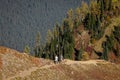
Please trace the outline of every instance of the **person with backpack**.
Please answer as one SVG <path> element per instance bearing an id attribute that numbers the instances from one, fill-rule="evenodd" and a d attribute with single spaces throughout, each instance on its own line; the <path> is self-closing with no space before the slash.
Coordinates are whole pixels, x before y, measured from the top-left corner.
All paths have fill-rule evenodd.
<path id="1" fill-rule="evenodd" d="M 55 59 L 55 64 L 59 63 L 58 62 L 58 56 L 56 54 Z"/>

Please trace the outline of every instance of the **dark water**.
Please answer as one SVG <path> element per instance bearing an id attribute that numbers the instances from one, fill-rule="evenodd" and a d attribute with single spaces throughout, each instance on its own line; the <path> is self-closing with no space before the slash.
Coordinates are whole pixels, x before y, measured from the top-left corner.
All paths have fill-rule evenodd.
<path id="1" fill-rule="evenodd" d="M 42 38 L 42 43 L 45 39 L 45 36 L 48 29 L 50 29 L 52 30 L 55 23 L 57 22 L 61 23 L 63 18 L 65 17 L 67 10 L 76 8 L 76 7 L 80 6 L 81 2 L 84 1 L 88 2 L 88 0 L 0 0 L 0 45 L 2 46 L 6 46 L 11 48 L 16 49 L 20 51 L 23 51 L 25 45 L 28 45 L 32 48 L 34 46 L 35 38 L 37 32 L 40 31 Z"/>

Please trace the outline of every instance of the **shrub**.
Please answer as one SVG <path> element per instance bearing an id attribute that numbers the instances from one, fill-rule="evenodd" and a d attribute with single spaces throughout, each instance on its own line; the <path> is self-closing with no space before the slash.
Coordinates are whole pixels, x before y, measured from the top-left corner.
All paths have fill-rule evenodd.
<path id="1" fill-rule="evenodd" d="M 84 52 L 82 55 L 82 60 L 88 60 L 89 58 L 89 56 L 87 52 Z"/>
<path id="2" fill-rule="evenodd" d="M 30 49 L 28 45 L 26 47 L 25 45 L 24 52 L 26 53 L 30 53 Z"/>

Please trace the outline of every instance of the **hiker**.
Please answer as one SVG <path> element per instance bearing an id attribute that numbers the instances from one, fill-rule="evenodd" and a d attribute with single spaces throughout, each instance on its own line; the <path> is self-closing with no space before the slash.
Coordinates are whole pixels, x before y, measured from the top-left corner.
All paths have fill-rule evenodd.
<path id="1" fill-rule="evenodd" d="M 42 53 L 42 58 L 45 58 L 45 52 Z"/>
<path id="2" fill-rule="evenodd" d="M 60 60 L 61 62 L 63 59 L 63 55 L 61 53 Z"/>
<path id="3" fill-rule="evenodd" d="M 59 63 L 58 62 L 58 56 L 56 54 L 55 59 L 55 64 Z"/>

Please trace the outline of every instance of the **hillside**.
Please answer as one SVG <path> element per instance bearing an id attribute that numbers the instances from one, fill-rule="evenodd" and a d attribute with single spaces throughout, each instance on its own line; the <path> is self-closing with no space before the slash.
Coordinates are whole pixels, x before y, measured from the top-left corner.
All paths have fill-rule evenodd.
<path id="1" fill-rule="evenodd" d="M 107 27 L 105 30 L 105 31 L 102 37 L 100 38 L 102 39 L 100 39 L 94 43 L 95 47 L 95 49 L 102 52 L 103 51 L 102 44 L 105 40 L 106 42 L 106 37 L 104 36 L 108 35 L 106 36 L 110 36 L 114 30 L 114 27 L 120 24 L 120 16 L 112 18 L 111 17 L 110 22 L 111 22 Z"/>
<path id="2" fill-rule="evenodd" d="M 0 79 L 1 80 L 1 79 L 6 80 L 6 78 L 7 78 L 16 74 L 20 72 L 21 71 L 28 70 L 32 68 L 33 67 L 42 66 L 46 64 L 47 63 L 49 62 L 45 60 L 44 61 L 41 59 L 30 56 L 26 53 L 21 53 L 15 50 L 9 48 L 3 47 L 0 46 Z"/>
<path id="3" fill-rule="evenodd" d="M 54 29 L 51 31 L 49 28 L 46 37 L 46 42 L 44 45 L 41 40 L 41 36 L 39 32 L 36 36 L 35 40 L 31 39 L 35 44 L 33 48 L 34 52 L 33 56 L 32 57 L 30 53 L 31 49 L 29 45 L 26 45 L 24 49 L 23 53 L 17 51 L 6 47 L 0 46 L 0 80 L 120 80 L 120 11 L 120 0 L 92 0 L 89 4 L 82 2 L 81 6 L 76 8 L 75 10 L 71 9 L 67 12 L 66 16 L 61 24 L 57 23 L 54 25 Z M 15 40 L 12 37 L 12 41 L 19 43 L 19 38 Z M 54 63 L 54 60 L 56 60 L 60 63 L 56 64 Z M 7 41 L 10 38 L 6 38 Z M 20 46 L 16 48 L 22 48 Z M 59 14 L 56 15 L 60 16 Z M 3 30 L 2 35 L 4 32 Z M 31 7 L 31 5 L 28 6 Z M 23 37 L 22 34 L 21 37 Z"/>
<path id="4" fill-rule="evenodd" d="M 71 9 L 67 12 L 65 19 L 64 19 L 62 24 L 59 24 L 57 23 L 52 31 L 49 30 L 47 34 L 46 39 L 47 40 L 45 45 L 40 45 L 41 43 L 38 41 L 36 41 L 36 44 L 39 44 L 39 45 L 36 45 L 35 50 L 35 55 L 36 57 L 48 58 L 53 60 L 55 55 L 59 56 L 59 58 L 61 54 L 66 59 L 77 60 L 79 61 L 85 59 L 98 59 L 96 58 L 107 60 L 114 62 L 120 62 L 120 11 L 119 13 L 120 7 L 120 1 L 118 0 L 98 0 L 94 1 L 89 2 L 89 6 L 87 3 L 83 2 L 80 7 L 76 8 L 75 10 Z M 45 56 L 43 57 L 43 53 L 45 53 Z"/>
<path id="5" fill-rule="evenodd" d="M 0 66 L 0 80 L 119 80 L 120 78 L 120 64 L 111 63 L 103 60 L 97 60 L 79 61 L 74 61 L 65 59 L 64 61 L 58 64 L 55 64 L 49 60 L 40 59 L 28 56 L 27 54 L 22 54 L 19 52 L 12 49 L 11 49 L 4 47 L 0 47 L 0 61 L 1 65 Z"/>

